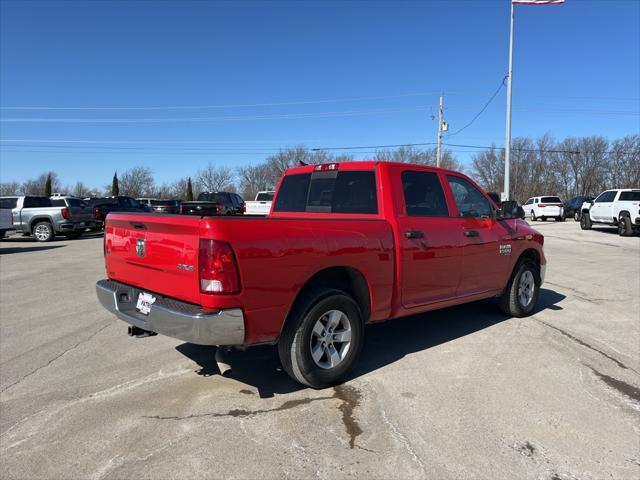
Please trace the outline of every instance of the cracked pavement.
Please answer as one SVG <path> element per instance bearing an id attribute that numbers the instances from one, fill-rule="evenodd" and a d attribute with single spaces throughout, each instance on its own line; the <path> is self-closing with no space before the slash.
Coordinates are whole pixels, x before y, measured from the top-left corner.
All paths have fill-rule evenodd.
<path id="1" fill-rule="evenodd" d="M 367 327 L 363 357 L 347 384 L 317 392 L 297 385 L 281 371 L 274 348 L 266 346 L 228 354 L 233 371 L 227 378 L 218 375 L 213 348 L 190 345 L 166 337 L 128 338 L 125 325 L 100 308 L 94 294 L 94 281 L 103 277 L 101 236 L 92 236 L 75 241 L 59 240 L 45 246 L 17 236 L 0 242 L 0 477 L 4 479 L 43 478 L 347 478 L 636 479 L 640 472 L 640 238 L 619 238 L 613 229 L 580 230 L 575 222 L 534 224 L 546 237 L 545 250 L 549 264 L 538 310 L 531 319 L 504 318 L 491 302 L 481 302 Z"/>

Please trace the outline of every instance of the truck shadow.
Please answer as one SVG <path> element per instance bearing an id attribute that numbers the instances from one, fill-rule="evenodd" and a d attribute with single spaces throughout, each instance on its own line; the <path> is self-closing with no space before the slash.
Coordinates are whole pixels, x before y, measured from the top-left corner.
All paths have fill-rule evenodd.
<path id="1" fill-rule="evenodd" d="M 367 326 L 365 333 L 365 342 L 360 359 L 346 381 L 356 378 L 391 364 L 412 353 L 425 350 L 474 333 L 511 319 L 499 311 L 494 301 L 486 300 Z M 295 382 L 281 369 L 276 346 L 263 345 L 251 348 L 244 352 L 232 351 L 225 354 L 225 360 L 233 367 L 229 377 L 243 384 L 254 387 L 262 398 L 268 398 L 301 390 L 305 387 Z M 178 346 L 175 349 L 198 364 L 200 368 L 196 373 L 205 376 L 219 375 L 219 371 L 215 358 L 216 347 L 202 346 L 186 343 Z M 548 309 L 557 310 L 563 309 L 557 304 L 567 297 L 552 290 L 542 288 L 535 313 Z"/>
<path id="2" fill-rule="evenodd" d="M 0 255 L 9 254 L 20 253 L 24 253 L 37 251 L 41 251 L 60 248 L 64 247 L 64 245 L 42 245 L 38 246 L 13 247 L 0 246 Z"/>

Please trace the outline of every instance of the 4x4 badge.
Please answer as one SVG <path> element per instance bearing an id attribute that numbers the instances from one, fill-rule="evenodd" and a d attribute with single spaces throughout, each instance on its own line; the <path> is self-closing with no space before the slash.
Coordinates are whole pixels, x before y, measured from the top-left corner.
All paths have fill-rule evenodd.
<path id="1" fill-rule="evenodd" d="M 501 255 L 505 255 L 507 256 L 511 255 L 512 249 L 512 248 L 511 244 L 505 244 L 499 246 L 499 252 Z"/>

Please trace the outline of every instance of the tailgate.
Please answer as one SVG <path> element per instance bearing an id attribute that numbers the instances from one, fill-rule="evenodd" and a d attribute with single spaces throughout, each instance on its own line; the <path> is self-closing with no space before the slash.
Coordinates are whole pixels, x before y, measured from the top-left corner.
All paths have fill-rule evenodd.
<path id="1" fill-rule="evenodd" d="M 196 217 L 149 214 L 110 213 L 106 219 L 105 236 L 105 257 L 107 273 L 110 279 L 134 286 L 146 291 L 153 292 L 196 304 L 200 303 L 199 275 L 198 270 L 199 230 L 201 219 Z"/>

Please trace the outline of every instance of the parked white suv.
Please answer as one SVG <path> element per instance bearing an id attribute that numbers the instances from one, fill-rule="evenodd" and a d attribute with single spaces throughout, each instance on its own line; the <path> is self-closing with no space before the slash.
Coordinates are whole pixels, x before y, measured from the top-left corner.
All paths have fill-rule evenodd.
<path id="1" fill-rule="evenodd" d="M 565 221 L 563 203 L 558 196 L 542 196 L 529 198 L 522 207 L 525 211 L 525 215 L 530 217 L 531 221 L 536 221 L 540 219 L 545 222 L 547 218 L 553 217 L 558 221 Z"/>
<path id="2" fill-rule="evenodd" d="M 583 206 L 580 223 L 583 230 L 590 230 L 593 224 L 600 224 L 613 226 L 617 226 L 619 235 L 624 236 L 628 236 L 632 235 L 634 231 L 640 230 L 640 189 L 616 189 L 603 192 L 591 203 L 585 203 Z"/>

